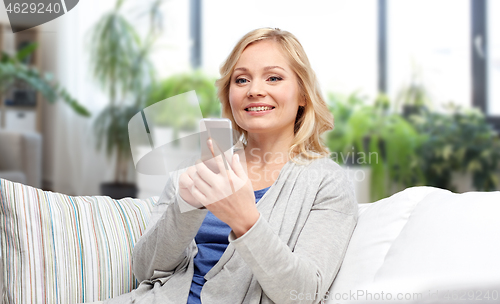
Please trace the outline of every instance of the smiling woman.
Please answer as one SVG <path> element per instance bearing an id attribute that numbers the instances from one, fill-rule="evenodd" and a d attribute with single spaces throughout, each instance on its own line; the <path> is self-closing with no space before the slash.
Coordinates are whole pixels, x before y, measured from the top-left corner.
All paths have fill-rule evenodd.
<path id="1" fill-rule="evenodd" d="M 218 95 L 222 105 L 223 116 L 230 118 L 238 134 L 241 134 L 243 143 L 248 145 L 248 130 L 242 127 L 237 120 L 244 117 L 237 107 L 262 106 L 283 107 L 284 112 L 280 110 L 272 119 L 278 119 L 281 125 L 287 124 L 294 118 L 291 148 L 288 152 L 291 159 L 298 153 L 304 153 L 309 159 L 320 158 L 329 154 L 320 139 L 320 134 L 333 128 L 333 119 L 322 97 L 316 76 L 298 39 L 288 32 L 277 29 L 260 29 L 249 33 L 243 37 L 220 69 L 221 77 L 216 83 L 219 89 Z M 249 123 L 259 125 L 263 119 L 259 119 Z M 273 100 L 274 104 L 266 103 L 261 100 Z M 284 104 L 297 103 L 290 105 L 284 108 Z M 311 150 L 320 154 L 315 155 Z"/>
<path id="2" fill-rule="evenodd" d="M 279 48 L 279 44 L 271 39 L 260 42 L 249 45 L 241 55 L 232 74 L 229 92 L 229 100 L 233 118 L 237 125 L 248 133 L 255 134 L 250 138 L 262 142 L 262 136 L 268 137 L 273 133 L 282 138 L 293 139 L 295 121 L 299 107 L 306 107 L 306 98 L 300 94 L 297 77 Z M 288 150 L 287 144 L 283 149 Z M 256 134 L 264 134 L 259 136 Z"/>
<path id="3" fill-rule="evenodd" d="M 133 268 L 135 276 L 141 283 L 135 291 L 109 300 L 104 303 L 297 303 L 297 294 L 308 295 L 300 303 L 319 303 L 327 293 L 338 271 L 357 220 L 357 206 L 352 185 L 339 165 L 329 158 L 329 152 L 320 139 L 321 134 L 333 127 L 333 119 L 322 97 L 313 71 L 302 47 L 294 35 L 278 29 L 264 28 L 251 31 L 239 41 L 220 70 L 222 76 L 216 83 L 224 117 L 229 118 L 235 127 L 235 140 L 241 139 L 243 148 L 235 152 L 226 169 L 220 152 L 213 160 L 219 167 L 218 173 L 211 171 L 204 162 L 196 160 L 185 170 L 180 170 L 171 176 L 160 198 L 147 230 L 134 247 Z"/>

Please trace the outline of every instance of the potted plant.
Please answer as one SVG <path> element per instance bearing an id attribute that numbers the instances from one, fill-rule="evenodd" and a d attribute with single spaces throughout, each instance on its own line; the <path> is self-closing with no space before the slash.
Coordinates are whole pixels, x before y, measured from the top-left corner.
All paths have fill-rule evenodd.
<path id="1" fill-rule="evenodd" d="M 23 64 L 24 59 L 30 56 L 37 48 L 37 43 L 32 43 L 27 45 L 12 55 L 2 52 L 2 56 L 0 60 L 0 96 L 3 96 L 3 92 L 5 92 L 13 85 L 17 82 L 21 82 L 31 87 L 35 90 L 41 93 L 44 98 L 49 102 L 53 103 L 60 98 L 65 102 L 78 114 L 84 116 L 90 116 L 90 112 L 69 95 L 69 93 L 52 79 L 52 75 L 48 73 L 42 73 L 34 67 Z"/>
<path id="2" fill-rule="evenodd" d="M 453 183 L 453 173 L 471 174 L 473 187 L 480 191 L 491 191 L 496 189 L 499 185 L 497 174 L 500 161 L 500 141 L 497 134 L 481 112 L 475 109 L 463 110 L 452 104 L 448 104 L 447 113 L 435 113 L 428 111 L 412 116 L 409 120 L 420 133 L 426 134 L 427 139 L 420 147 L 418 151 L 419 159 L 419 166 L 422 168 L 427 185 L 458 191 Z"/>
<path id="3" fill-rule="evenodd" d="M 412 74 L 409 83 L 401 88 L 396 98 L 395 107 L 396 110 L 401 110 L 403 116 L 406 118 L 414 114 L 418 114 L 431 108 L 432 104 L 429 92 L 424 84 L 423 78 L 421 70 L 417 67 L 415 63 L 413 62 Z"/>
<path id="4" fill-rule="evenodd" d="M 97 149 L 105 148 L 109 160 L 114 153 L 116 158 L 114 182 L 101 184 L 101 193 L 117 199 L 124 197 L 136 197 L 137 189 L 136 184 L 128 181 L 128 169 L 131 164 L 131 154 L 128 133 L 128 122 L 135 114 L 144 108 L 146 98 L 154 77 L 154 70 L 149 60 L 150 51 L 159 33 L 159 26 L 161 19 L 159 8 L 160 1 L 155 1 L 149 9 L 150 27 L 146 37 L 143 41 L 130 22 L 122 12 L 124 1 L 118 0 L 113 10 L 103 16 L 92 29 L 90 49 L 91 68 L 95 78 L 109 96 L 109 103 L 95 119 L 94 129 L 97 139 Z"/>
<path id="5" fill-rule="evenodd" d="M 333 113 L 336 118 L 335 128 L 339 128 L 340 124 L 340 130 L 330 132 L 328 139 L 330 151 L 355 154 L 357 164 L 366 165 L 371 168 L 370 191 L 370 199 L 374 201 L 387 196 L 390 190 L 391 183 L 407 186 L 422 182 L 423 178 L 417 165 L 416 151 L 424 139 L 403 117 L 396 113 L 390 111 L 390 103 L 388 98 L 381 93 L 372 105 L 364 104 L 366 99 L 355 95 L 348 97 L 344 105 L 339 106 L 339 100 L 333 102 Z M 336 114 L 335 108 L 339 109 L 340 123 Z"/>

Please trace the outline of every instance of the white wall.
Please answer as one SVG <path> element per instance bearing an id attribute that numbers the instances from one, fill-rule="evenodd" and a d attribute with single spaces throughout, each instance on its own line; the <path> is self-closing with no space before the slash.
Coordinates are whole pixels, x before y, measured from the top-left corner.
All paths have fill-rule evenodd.
<path id="1" fill-rule="evenodd" d="M 8 16 L 6 10 L 2 9 L 0 9 L 0 22 L 4 23 L 9 22 Z M 2 6 L 4 7 L 3 4 Z"/>

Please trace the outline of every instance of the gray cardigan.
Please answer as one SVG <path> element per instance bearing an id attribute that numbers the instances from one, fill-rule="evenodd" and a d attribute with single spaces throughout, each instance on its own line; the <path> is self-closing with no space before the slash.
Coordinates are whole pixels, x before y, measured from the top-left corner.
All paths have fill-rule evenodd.
<path id="1" fill-rule="evenodd" d="M 241 237 L 236 239 L 232 231 L 228 237 L 230 243 L 219 261 L 205 276 L 206 282 L 201 293 L 201 300 L 203 304 L 270 303 L 319 303 L 332 284 L 341 264 L 357 220 L 358 208 L 353 188 L 344 170 L 329 157 L 312 161 L 305 165 L 298 165 L 290 161 L 283 166 L 277 179 L 257 204 L 260 216 L 255 225 Z M 148 228 L 133 249 L 133 271 L 140 283 L 138 288 L 129 293 L 105 301 L 105 303 L 139 303 L 143 304 L 164 303 L 186 304 L 193 275 L 193 259 L 198 250 L 194 238 L 207 213 L 207 209 L 197 209 L 182 213 L 179 205 L 187 204 L 179 195 L 177 189 L 179 177 L 183 169 L 172 174 L 151 217 Z"/>

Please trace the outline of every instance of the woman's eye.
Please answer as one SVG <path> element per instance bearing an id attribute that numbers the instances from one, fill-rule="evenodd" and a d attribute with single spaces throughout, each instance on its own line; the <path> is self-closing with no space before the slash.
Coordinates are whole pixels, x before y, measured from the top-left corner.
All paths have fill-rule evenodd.
<path id="1" fill-rule="evenodd" d="M 272 82 L 276 82 L 282 80 L 283 78 L 276 76 L 272 76 L 269 78 L 271 81 Z"/>
<path id="2" fill-rule="evenodd" d="M 239 78 L 234 81 L 238 84 L 242 84 L 246 82 L 247 80 L 243 78 Z M 244 82 L 239 82 L 241 81 L 246 81 Z"/>

